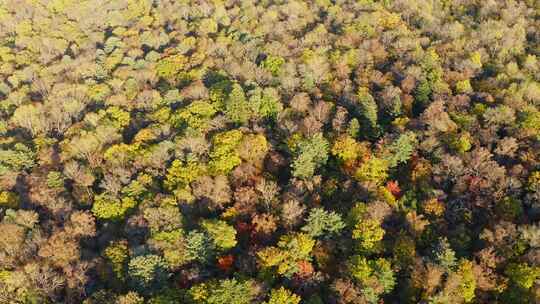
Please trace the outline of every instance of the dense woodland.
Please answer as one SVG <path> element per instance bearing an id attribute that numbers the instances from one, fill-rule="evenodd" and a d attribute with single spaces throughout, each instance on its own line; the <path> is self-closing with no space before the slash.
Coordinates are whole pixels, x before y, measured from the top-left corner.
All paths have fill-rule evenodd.
<path id="1" fill-rule="evenodd" d="M 540 303 L 540 0 L 0 0 L 0 303 L 169 304 L 225 304 Z"/>

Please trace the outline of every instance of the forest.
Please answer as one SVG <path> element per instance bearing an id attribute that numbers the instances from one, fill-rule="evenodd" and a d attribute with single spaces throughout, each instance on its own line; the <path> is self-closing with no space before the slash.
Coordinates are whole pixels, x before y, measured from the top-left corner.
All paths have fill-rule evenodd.
<path id="1" fill-rule="evenodd" d="M 540 0 L 0 0 L 0 304 L 485 304 L 540 304 Z"/>

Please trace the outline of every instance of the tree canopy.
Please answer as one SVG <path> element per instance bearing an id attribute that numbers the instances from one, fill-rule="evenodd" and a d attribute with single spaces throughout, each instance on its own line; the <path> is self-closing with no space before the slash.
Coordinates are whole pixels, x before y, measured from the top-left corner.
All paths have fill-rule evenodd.
<path id="1" fill-rule="evenodd" d="M 0 303 L 131 304 L 229 304 L 540 303 L 540 1 L 531 0 L 1 0 L 0 9 Z"/>

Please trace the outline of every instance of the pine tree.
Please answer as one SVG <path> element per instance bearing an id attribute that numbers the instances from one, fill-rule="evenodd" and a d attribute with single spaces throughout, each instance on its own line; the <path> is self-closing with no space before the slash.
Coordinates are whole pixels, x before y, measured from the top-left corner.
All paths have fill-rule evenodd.
<path id="1" fill-rule="evenodd" d="M 377 104 L 374 99 L 370 93 L 368 88 L 363 87 L 358 90 L 358 96 L 360 112 L 362 119 L 362 125 L 367 133 L 371 136 L 374 137 L 378 136 L 379 129 L 378 122 L 378 108 Z"/>
<path id="2" fill-rule="evenodd" d="M 345 225 L 340 216 L 340 215 L 334 212 L 329 212 L 321 208 L 312 209 L 306 221 L 306 225 L 301 229 L 312 237 L 318 237 L 326 235 L 328 237 L 334 234 L 338 234 L 345 226 Z"/>
<path id="3" fill-rule="evenodd" d="M 296 157 L 292 164 L 294 176 L 305 179 L 309 178 L 313 176 L 317 168 L 325 164 L 328 158 L 328 154 L 329 146 L 327 141 L 324 137 L 322 133 L 319 133 L 310 138 L 302 140 L 299 142 L 295 151 Z"/>

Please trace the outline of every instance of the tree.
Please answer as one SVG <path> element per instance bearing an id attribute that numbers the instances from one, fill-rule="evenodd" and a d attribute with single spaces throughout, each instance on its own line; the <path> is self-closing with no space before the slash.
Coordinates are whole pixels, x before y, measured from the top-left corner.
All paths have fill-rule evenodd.
<path id="1" fill-rule="evenodd" d="M 458 152 L 458 153 L 463 154 L 468 151 L 472 148 L 471 138 L 470 134 L 466 133 L 463 134 L 459 135 L 457 135 L 452 137 L 450 143 L 450 147 Z"/>
<path id="2" fill-rule="evenodd" d="M 382 240 L 385 234 L 385 230 L 381 226 L 380 219 L 371 217 L 368 211 L 368 209 L 365 203 L 357 203 L 350 211 L 348 215 L 348 224 L 352 229 L 352 237 L 358 244 L 358 250 L 366 252 L 372 252 L 377 250 L 380 245 L 380 241 Z"/>
<path id="3" fill-rule="evenodd" d="M 430 84 L 427 80 L 421 80 L 419 84 L 417 86 L 415 90 L 415 100 L 419 106 L 420 108 L 424 107 L 428 104 L 431 97 L 432 91 Z"/>
<path id="4" fill-rule="evenodd" d="M 155 295 L 147 301 L 147 303 L 152 304 L 161 304 L 178 303 L 182 303 L 185 297 L 184 296 L 178 289 L 174 288 L 169 288 L 168 286 L 168 288 L 160 290 L 160 292 L 159 293 Z"/>
<path id="5" fill-rule="evenodd" d="M 183 160 L 175 159 L 167 170 L 167 174 L 166 179 L 164 183 L 165 187 L 171 191 L 188 187 L 195 180 L 206 173 L 206 167 L 202 164 L 198 162 L 194 159 L 190 159 L 184 162 Z"/>
<path id="6" fill-rule="evenodd" d="M 388 172 L 389 164 L 387 160 L 375 157 L 372 157 L 360 165 L 355 174 L 355 176 L 359 181 L 366 182 L 371 182 L 378 185 L 384 183 L 388 176 Z"/>
<path id="7" fill-rule="evenodd" d="M 70 264 L 78 260 L 80 256 L 80 247 L 77 241 L 67 236 L 67 234 L 64 230 L 59 232 L 55 233 L 49 237 L 44 245 L 39 248 L 38 255 L 43 258 L 48 259 L 53 266 L 60 268 L 69 268 Z"/>
<path id="8" fill-rule="evenodd" d="M 214 136 L 212 141 L 213 145 L 212 151 L 210 153 L 210 157 L 209 168 L 211 172 L 217 175 L 221 174 L 225 175 L 231 171 L 235 167 L 241 163 L 241 158 L 236 150 L 242 139 L 243 135 L 241 131 L 237 130 L 233 130 L 221 133 Z"/>
<path id="9" fill-rule="evenodd" d="M 163 253 L 163 257 L 167 263 L 169 269 L 175 270 L 189 262 L 190 262 L 194 259 L 188 254 L 184 233 L 182 229 L 176 229 L 174 230 L 153 232 L 151 236 L 148 240 L 148 244 L 153 248 L 159 250 Z"/>
<path id="10" fill-rule="evenodd" d="M 255 113 L 258 117 L 272 119 L 276 119 L 279 113 L 283 110 L 283 106 L 281 102 L 279 93 L 276 89 L 272 88 L 265 88 L 263 89 L 257 89 L 250 91 L 250 95 L 249 102 L 253 113 Z"/>
<path id="11" fill-rule="evenodd" d="M 171 121 L 175 126 L 180 127 L 187 127 L 187 128 L 203 132 L 206 132 L 210 126 L 211 119 L 217 112 L 217 111 L 214 105 L 205 101 L 197 100 L 194 101 L 184 108 L 176 113 L 171 117 Z"/>
<path id="12" fill-rule="evenodd" d="M 232 122 L 241 124 L 245 124 L 251 116 L 250 108 L 243 89 L 238 83 L 232 85 L 232 89 L 225 103 L 225 114 Z"/>
<path id="13" fill-rule="evenodd" d="M 127 293 L 127 294 L 119 296 L 115 304 L 143 304 L 144 302 L 144 298 L 135 292 L 131 291 Z"/>
<path id="14" fill-rule="evenodd" d="M 35 165 L 35 152 L 28 147 L 20 143 L 18 143 L 13 146 L 13 149 L 0 150 L 0 173 L 6 174 L 10 171 L 14 171 L 27 170 L 31 168 Z"/>
<path id="15" fill-rule="evenodd" d="M 331 150 L 331 154 L 335 156 L 340 160 L 345 163 L 347 163 L 363 157 L 368 152 L 366 147 L 356 141 L 350 136 L 340 136 L 334 143 Z"/>
<path id="16" fill-rule="evenodd" d="M 178 207 L 174 205 L 170 204 L 170 205 L 163 201 L 162 204 L 158 206 L 154 207 L 146 207 L 143 211 L 143 216 L 151 233 L 166 232 L 175 231 L 182 228 L 183 223 L 184 219 Z"/>
<path id="17" fill-rule="evenodd" d="M 306 207 L 302 205 L 296 200 L 288 200 L 283 204 L 282 209 L 282 214 L 281 216 L 284 223 L 287 227 L 290 227 L 295 225 L 299 222 L 302 217 L 302 216 L 306 209 Z"/>
<path id="18" fill-rule="evenodd" d="M 465 303 L 469 303 L 472 302 L 475 296 L 476 285 L 476 280 L 473 271 L 473 263 L 467 260 L 461 260 L 458 267 L 457 273 L 461 276 L 460 291 L 461 294 Z"/>
<path id="19" fill-rule="evenodd" d="M 97 196 L 92 206 L 92 212 L 98 219 L 109 220 L 121 220 L 125 216 L 128 211 L 137 205 L 137 202 L 133 199 L 129 197 L 125 197 L 121 199 L 117 199 L 106 195 Z"/>
<path id="20" fill-rule="evenodd" d="M 459 93 L 471 93 L 473 90 L 472 85 L 471 87 L 470 80 L 468 79 L 464 79 L 466 80 L 458 81 L 456 84 L 456 91 Z"/>
<path id="21" fill-rule="evenodd" d="M 352 138 L 356 138 L 359 134 L 360 130 L 360 124 L 358 120 L 359 119 L 354 118 L 350 120 L 348 128 L 348 135 L 352 137 Z"/>
<path id="22" fill-rule="evenodd" d="M 312 237 L 329 236 L 334 234 L 338 234 L 345 226 L 345 225 L 338 213 L 333 212 L 329 212 L 321 208 L 316 208 L 311 210 L 309 215 L 306 221 L 306 225 L 301 230 L 305 232 Z"/>
<path id="23" fill-rule="evenodd" d="M 21 258 L 25 249 L 24 242 L 26 241 L 27 235 L 26 236 L 27 229 L 19 225 L 12 223 L 7 222 L 4 220 L 0 225 L 5 233 L 0 236 L 0 245 L 2 245 L 1 251 L 2 255 L 2 265 L 6 265 L 3 267 L 13 267 L 16 265 L 16 261 Z"/>
<path id="24" fill-rule="evenodd" d="M 90 212 L 86 211 L 76 211 L 70 214 L 69 220 L 64 227 L 66 232 L 73 237 L 78 239 L 86 237 L 94 237 L 96 234 L 96 230 L 95 219 Z M 31 215 L 26 217 L 31 219 Z"/>
<path id="25" fill-rule="evenodd" d="M 452 249 L 447 239 L 443 237 L 438 243 L 434 249 L 433 253 L 435 260 L 439 265 L 445 269 L 452 269 L 456 264 L 456 260 L 455 253 Z"/>
<path id="26" fill-rule="evenodd" d="M 269 55 L 265 60 L 261 62 L 261 67 L 269 71 L 273 76 L 277 76 L 279 74 L 281 67 L 285 62 L 285 61 L 282 57 Z"/>
<path id="27" fill-rule="evenodd" d="M 125 280 L 125 276 L 127 268 L 127 263 L 129 259 L 128 247 L 126 242 L 118 241 L 120 242 L 115 242 L 110 244 L 105 250 L 103 254 L 106 258 L 110 264 L 113 272 L 118 279 L 122 281 Z"/>
<path id="28" fill-rule="evenodd" d="M 533 107 L 527 107 L 522 110 L 519 116 L 519 126 L 526 131 L 533 134 L 538 138 L 538 136 L 540 129 L 540 111 Z"/>
<path id="29" fill-rule="evenodd" d="M 539 276 L 540 276 L 540 269 L 536 266 L 530 266 L 526 263 L 510 263 L 503 272 L 510 279 L 510 283 L 502 295 L 503 300 L 509 303 L 528 303 L 534 301 L 535 295 L 530 290 Z"/>
<path id="30" fill-rule="evenodd" d="M 391 268 L 391 264 L 383 258 L 381 258 L 374 260 L 369 260 L 364 257 L 359 255 L 356 255 L 351 258 L 348 265 L 350 274 L 360 285 L 366 301 L 369 303 L 377 303 L 382 295 L 391 292 L 395 285 L 395 277 L 394 272 Z"/>
<path id="31" fill-rule="evenodd" d="M 185 243 L 185 257 L 187 261 L 197 261 L 203 263 L 207 263 L 214 254 L 214 249 L 212 240 L 205 233 L 194 230 L 189 232 L 186 236 Z"/>
<path id="32" fill-rule="evenodd" d="M 110 123 L 115 129 L 121 129 L 129 125 L 129 124 L 131 117 L 130 113 L 116 106 L 110 106 L 112 107 L 108 107 L 105 111 L 100 112 L 100 114 L 106 122 Z"/>
<path id="33" fill-rule="evenodd" d="M 388 163 L 388 167 L 392 168 L 402 163 L 407 162 L 413 153 L 415 149 L 417 142 L 416 135 L 412 132 L 409 132 L 402 134 L 391 144 L 387 147 L 388 155 L 384 158 Z"/>
<path id="34" fill-rule="evenodd" d="M 376 103 L 374 99 L 370 93 L 368 88 L 363 87 L 358 90 L 358 95 L 359 107 L 362 119 L 362 124 L 367 132 L 372 136 L 377 136 L 378 130 L 378 108 Z"/>
<path id="35" fill-rule="evenodd" d="M 238 149 L 239 156 L 244 160 L 248 162 L 257 164 L 262 162 L 267 153 L 270 148 L 265 136 L 262 134 L 249 134 L 244 136 L 241 143 L 239 144 Z"/>
<path id="36" fill-rule="evenodd" d="M 280 289 L 273 289 L 270 294 L 270 298 L 269 299 L 265 304 L 299 304 L 301 300 L 301 298 L 297 295 L 288 290 L 283 287 L 278 288 Z"/>
<path id="37" fill-rule="evenodd" d="M 201 224 L 212 240 L 216 248 L 223 250 L 228 250 L 236 246 L 237 243 L 236 238 L 236 230 L 225 222 L 218 220 L 206 220 Z"/>
<path id="38" fill-rule="evenodd" d="M 174 55 L 166 57 L 158 61 L 155 68 L 157 76 L 163 78 L 172 83 L 175 83 L 178 79 L 180 73 L 184 68 L 188 60 L 185 56 L 178 54 L 179 55 Z"/>
<path id="39" fill-rule="evenodd" d="M 536 280 L 540 275 L 540 268 L 538 267 L 530 266 L 525 263 L 510 263 L 505 270 L 505 274 L 510 278 L 512 283 L 516 284 L 516 287 L 521 288 L 526 290 L 531 288 Z"/>
<path id="40" fill-rule="evenodd" d="M 164 286 L 169 276 L 166 264 L 160 256 L 150 254 L 135 257 L 130 260 L 128 267 L 129 283 L 131 287 L 142 294 L 148 294 L 153 292 Z"/>
<path id="41" fill-rule="evenodd" d="M 293 172 L 293 176 L 305 179 L 312 177 L 318 167 L 325 164 L 328 158 L 328 143 L 321 132 L 308 139 L 301 140 L 297 145 L 293 151 L 296 157 L 292 164 Z"/>
<path id="42" fill-rule="evenodd" d="M 491 125 L 512 125 L 515 120 L 515 110 L 507 105 L 501 105 L 496 107 L 486 109 L 483 115 L 484 119 Z"/>
<path id="43" fill-rule="evenodd" d="M 23 105 L 17 108 L 13 114 L 12 119 L 13 123 L 28 130 L 35 136 L 41 133 L 48 132 L 49 127 L 45 118 L 45 114 L 43 110 L 43 106 L 39 104 L 38 105 L 28 104 L 27 105 Z"/>
<path id="44" fill-rule="evenodd" d="M 253 226 L 254 224 L 254 229 L 255 231 L 264 235 L 269 235 L 276 231 L 278 225 L 276 217 L 275 218 L 272 214 L 268 214 L 267 213 L 263 214 L 257 214 L 253 216 L 252 221 Z"/>
<path id="45" fill-rule="evenodd" d="M 8 191 L 1 191 L 0 194 L 0 206 L 6 208 L 17 208 L 19 205 L 19 197 L 15 193 Z"/>
<path id="46" fill-rule="evenodd" d="M 61 173 L 57 171 L 52 171 L 48 173 L 47 178 L 47 185 L 51 188 L 63 188 L 64 186 L 64 179 Z"/>
<path id="47" fill-rule="evenodd" d="M 236 279 L 227 279 L 225 280 L 215 281 L 208 284 L 204 283 L 191 287 L 188 292 L 190 297 L 194 303 L 209 304 L 248 304 L 252 302 L 257 293 L 257 291 L 254 282 L 248 280 L 246 281 L 240 281 Z"/>
<path id="48" fill-rule="evenodd" d="M 299 263 L 303 261 L 308 261 L 311 259 L 310 254 L 316 242 L 306 234 L 299 233 L 297 234 L 291 234 L 282 236 L 279 241 L 276 247 L 268 247 L 258 252 L 257 255 L 261 264 L 265 268 L 269 268 L 276 267 L 278 274 L 290 277 L 301 270 L 299 268 Z"/>
<path id="49" fill-rule="evenodd" d="M 378 221 L 374 219 L 365 219 L 356 223 L 353 229 L 353 233 L 352 235 L 353 239 L 357 240 L 359 244 L 360 249 L 369 251 L 376 249 L 376 247 L 383 238 L 385 234 L 385 230 L 383 229 Z"/>

